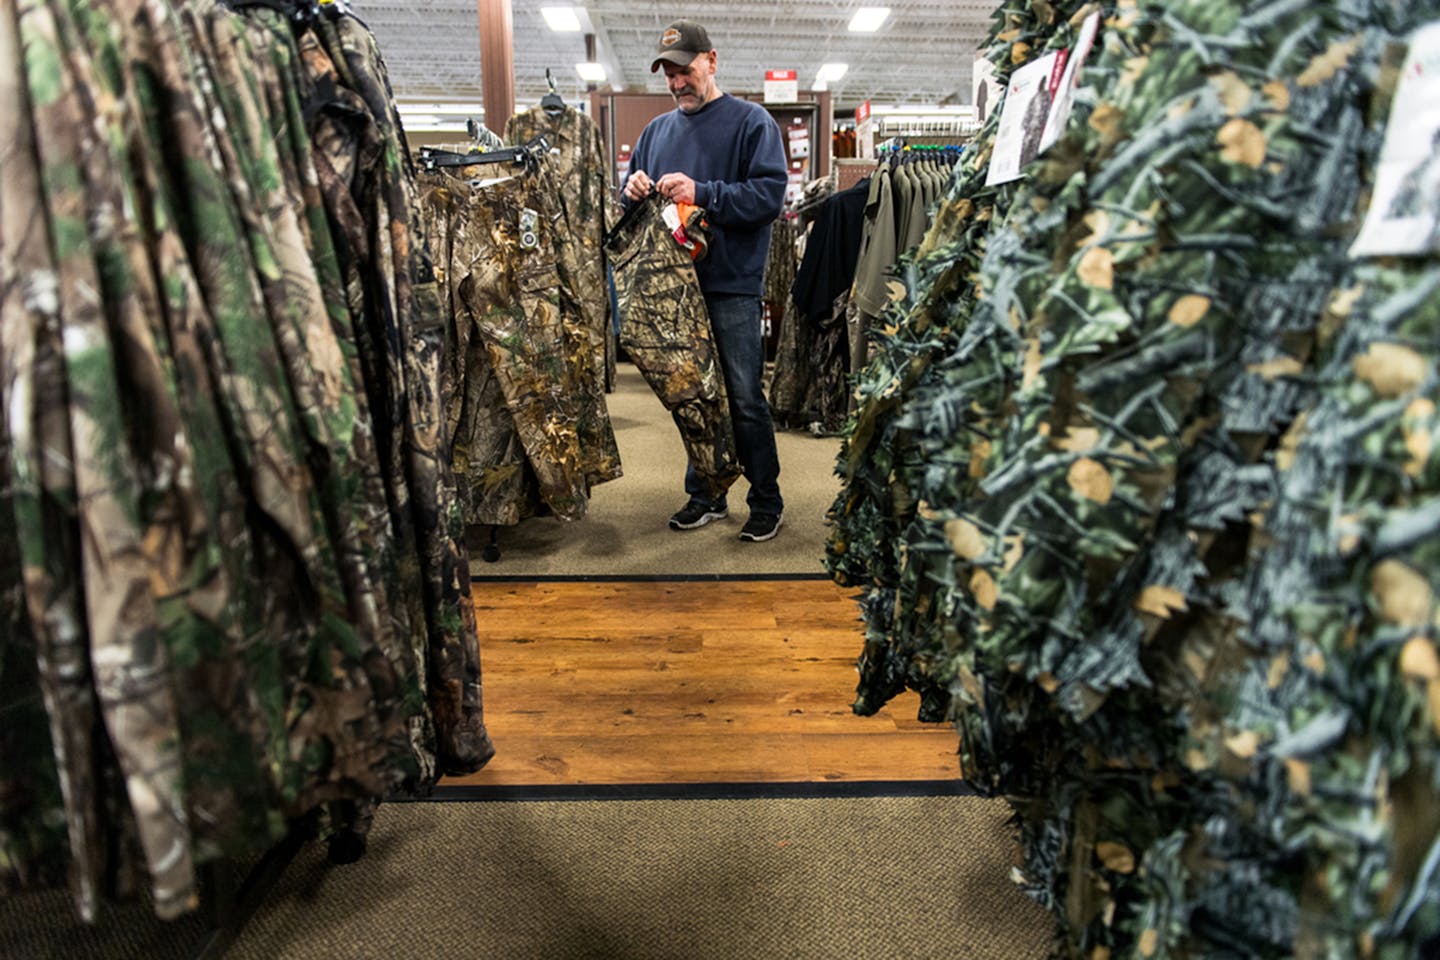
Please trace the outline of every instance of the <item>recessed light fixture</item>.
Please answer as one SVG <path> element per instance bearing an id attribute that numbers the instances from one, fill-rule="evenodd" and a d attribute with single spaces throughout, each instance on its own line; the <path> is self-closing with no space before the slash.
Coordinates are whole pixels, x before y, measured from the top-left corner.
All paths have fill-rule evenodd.
<path id="1" fill-rule="evenodd" d="M 856 11 L 849 24 L 849 31 L 854 32 L 876 32 L 890 16 L 891 8 L 887 7 L 861 7 Z"/>
<path id="2" fill-rule="evenodd" d="M 603 64 L 594 61 L 577 63 L 574 68 L 581 79 L 588 83 L 602 83 L 606 78 L 606 71 Z"/>
<path id="3" fill-rule="evenodd" d="M 557 32 L 580 32 L 582 27 L 574 7 L 570 6 L 563 7 L 542 7 L 540 12 L 551 30 Z"/>
<path id="4" fill-rule="evenodd" d="M 817 81 L 824 82 L 834 82 L 840 80 L 848 71 L 848 63 L 826 63 L 821 66 L 817 72 L 816 77 Z"/>

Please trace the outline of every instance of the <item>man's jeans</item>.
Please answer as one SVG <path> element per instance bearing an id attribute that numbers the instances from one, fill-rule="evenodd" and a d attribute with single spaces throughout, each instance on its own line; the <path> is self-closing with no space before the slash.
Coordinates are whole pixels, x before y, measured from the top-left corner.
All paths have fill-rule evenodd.
<path id="1" fill-rule="evenodd" d="M 761 330 L 761 300 L 753 295 L 706 295 L 705 300 L 724 375 L 740 462 L 750 487 L 747 502 L 752 514 L 781 515 L 783 503 L 778 484 L 780 468 L 770 408 L 763 392 L 764 347 Z M 686 469 L 685 489 L 692 499 L 717 508 L 725 504 L 710 501 L 693 469 Z"/>

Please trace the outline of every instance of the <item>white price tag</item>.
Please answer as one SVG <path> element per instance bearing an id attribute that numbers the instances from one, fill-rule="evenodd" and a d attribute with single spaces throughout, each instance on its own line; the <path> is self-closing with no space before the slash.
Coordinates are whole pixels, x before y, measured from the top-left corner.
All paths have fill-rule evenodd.
<path id="1" fill-rule="evenodd" d="M 1413 36 L 1393 103 L 1375 181 L 1370 208 L 1362 228 L 1350 252 L 1352 257 L 1423 254 L 1440 251 L 1440 22 L 1422 28 Z"/>

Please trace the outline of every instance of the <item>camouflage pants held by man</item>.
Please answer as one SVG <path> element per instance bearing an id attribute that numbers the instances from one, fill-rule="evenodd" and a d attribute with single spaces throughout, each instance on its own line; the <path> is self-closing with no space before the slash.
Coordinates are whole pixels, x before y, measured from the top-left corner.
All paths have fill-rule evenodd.
<path id="1" fill-rule="evenodd" d="M 689 253 L 676 242 L 662 218 L 662 201 L 653 196 L 631 208 L 607 238 L 607 252 L 613 267 L 621 320 L 620 343 L 675 420 L 691 463 L 715 502 L 720 502 L 741 471 L 723 378 L 707 311 Z"/>

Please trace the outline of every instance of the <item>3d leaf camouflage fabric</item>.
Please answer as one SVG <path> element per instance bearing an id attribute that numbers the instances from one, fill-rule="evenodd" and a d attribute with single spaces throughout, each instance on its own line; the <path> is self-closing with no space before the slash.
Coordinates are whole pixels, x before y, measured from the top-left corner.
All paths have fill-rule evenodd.
<path id="1" fill-rule="evenodd" d="M 607 237 L 607 251 L 613 268 L 621 320 L 620 343 L 677 424 L 690 463 L 716 502 L 720 501 L 741 473 L 723 377 L 706 307 L 689 252 L 678 243 L 663 219 L 661 198 L 654 194 L 631 207 Z"/>
<path id="2" fill-rule="evenodd" d="M 840 467 L 847 482 L 835 506 L 828 562 L 838 580 L 863 586 L 867 633 L 857 711 L 870 713 L 905 686 L 922 692 L 925 716 L 956 720 L 966 777 L 1012 799 L 1027 856 L 1017 878 L 1058 916 L 1060 956 L 1412 957 L 1434 951 L 1440 931 L 1440 831 L 1433 800 L 1440 783 L 1440 667 L 1436 664 L 1437 360 L 1440 344 L 1440 264 L 1431 256 L 1369 263 L 1348 258 L 1398 73 L 1397 40 L 1440 15 L 1440 4 L 1175 1 L 1109 6 L 1066 135 L 1014 185 L 983 187 L 996 122 L 976 142 L 915 256 L 900 264 L 908 299 L 881 316 Z M 1002 72 L 1072 42 L 1092 5 L 1008 2 L 1001 9 L 989 55 Z"/>
<path id="3" fill-rule="evenodd" d="M 133 887 L 137 864 L 147 872 L 157 911 L 167 918 L 196 905 L 196 864 L 257 854 L 281 834 L 288 820 L 335 801 L 349 804 L 433 781 L 438 766 L 473 769 L 492 752 L 480 718 L 478 653 L 467 599 L 403 577 L 406 544 L 392 519 L 391 492 L 377 453 L 368 371 L 349 294 L 304 128 L 299 63 L 290 26 L 270 10 L 244 19 L 209 2 L 9 0 L 0 4 L 0 91 L 5 139 L 0 151 L 0 395 L 5 413 L 0 523 L 5 539 L 0 669 L 6 735 L 0 737 L 0 889 L 10 892 L 67 871 L 80 915 L 93 918 L 99 896 Z M 450 632 L 417 635 L 411 611 Z"/>

